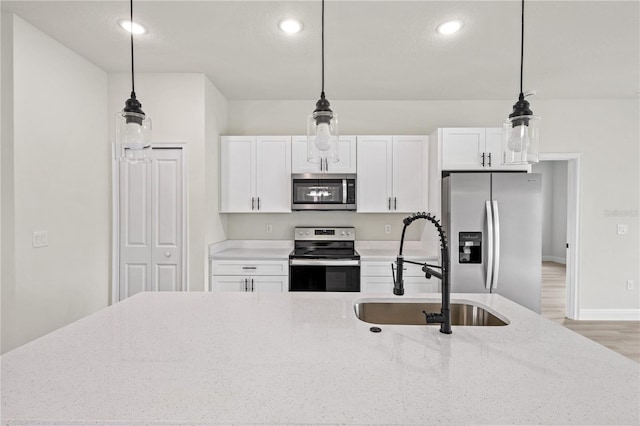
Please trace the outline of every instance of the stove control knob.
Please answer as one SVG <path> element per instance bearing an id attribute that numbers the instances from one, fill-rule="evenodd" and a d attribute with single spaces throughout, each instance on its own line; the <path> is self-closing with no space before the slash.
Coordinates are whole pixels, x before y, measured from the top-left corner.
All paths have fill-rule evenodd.
<path id="1" fill-rule="evenodd" d="M 307 235 L 310 235 L 310 233 L 311 232 L 307 231 L 306 230 L 305 235 L 309 236 Z"/>
<path id="2" fill-rule="evenodd" d="M 344 236 L 345 235 L 345 231 L 341 231 L 341 235 Z"/>
<path id="3" fill-rule="evenodd" d="M 299 231 L 299 235 L 304 235 L 304 232 L 303 231 Z"/>
<path id="4" fill-rule="evenodd" d="M 347 235 L 351 235 L 353 233 L 351 231 L 347 231 Z"/>

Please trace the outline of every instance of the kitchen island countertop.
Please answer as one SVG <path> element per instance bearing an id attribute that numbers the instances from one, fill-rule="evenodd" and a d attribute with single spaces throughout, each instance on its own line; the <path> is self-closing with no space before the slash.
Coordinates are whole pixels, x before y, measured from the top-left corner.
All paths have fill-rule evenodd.
<path id="1" fill-rule="evenodd" d="M 639 424 L 640 368 L 639 364 L 497 295 L 453 294 L 452 301 L 472 301 L 508 319 L 511 324 L 501 327 L 453 327 L 453 335 L 440 334 L 437 326 L 382 326 L 380 334 L 368 331 L 372 325 L 358 320 L 354 314 L 354 301 L 363 299 L 440 300 L 436 294 L 399 298 L 348 293 L 140 293 L 2 355 L 2 424 L 130 424 L 320 424 Z"/>

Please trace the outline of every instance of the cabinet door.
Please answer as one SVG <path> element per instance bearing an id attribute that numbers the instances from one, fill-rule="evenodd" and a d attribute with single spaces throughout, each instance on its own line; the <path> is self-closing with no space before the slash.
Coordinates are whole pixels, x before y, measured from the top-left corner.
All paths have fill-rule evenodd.
<path id="1" fill-rule="evenodd" d="M 220 163 L 221 167 L 221 212 L 251 212 L 252 208 L 255 204 L 255 174 L 256 166 L 255 143 L 255 137 L 249 136 L 222 136 L 221 141 Z"/>
<path id="2" fill-rule="evenodd" d="M 241 292 L 250 291 L 250 277 L 244 276 L 212 276 L 212 291 L 217 292 Z"/>
<path id="3" fill-rule="evenodd" d="M 502 128 L 487 128 L 486 132 L 485 151 L 487 156 L 486 167 L 492 170 L 497 170 L 530 171 L 531 167 L 530 165 L 502 165 L 503 157 L 503 148 L 502 146 L 503 132 Z"/>
<path id="4" fill-rule="evenodd" d="M 393 136 L 393 143 L 393 211 L 398 212 L 409 213 L 428 210 L 426 205 L 428 184 L 427 164 L 428 148 L 426 136 Z"/>
<path id="5" fill-rule="evenodd" d="M 292 158 L 291 173 L 321 173 L 320 163 L 311 163 L 307 161 L 307 136 L 292 136 Z"/>
<path id="6" fill-rule="evenodd" d="M 357 168 L 356 166 L 357 162 L 356 136 L 340 136 L 338 144 L 338 162 L 333 163 L 329 162 L 327 165 L 328 169 L 325 171 L 330 174 L 338 174 L 357 173 Z"/>
<path id="7" fill-rule="evenodd" d="M 392 208 L 392 140 L 392 136 L 357 136 L 357 212 L 390 212 Z"/>
<path id="8" fill-rule="evenodd" d="M 288 292 L 288 276 L 253 276 L 251 279 L 250 288 L 255 292 Z"/>
<path id="9" fill-rule="evenodd" d="M 254 212 L 291 212 L 291 136 L 258 136 L 256 143 L 256 202 Z"/>
<path id="10" fill-rule="evenodd" d="M 485 151 L 485 128 L 448 128 L 443 130 L 442 147 L 442 166 L 443 170 L 474 170 L 483 169 L 483 165 L 482 156 Z"/>

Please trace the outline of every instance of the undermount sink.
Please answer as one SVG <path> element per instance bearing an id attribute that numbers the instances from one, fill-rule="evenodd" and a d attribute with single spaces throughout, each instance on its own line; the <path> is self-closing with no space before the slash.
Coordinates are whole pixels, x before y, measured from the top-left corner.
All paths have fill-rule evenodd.
<path id="1" fill-rule="evenodd" d="M 414 325 L 427 325 L 423 311 L 430 313 L 439 313 L 441 309 L 441 304 L 432 302 L 425 303 L 413 302 L 363 301 L 354 304 L 356 317 L 362 321 L 375 324 Z M 450 309 L 451 315 L 451 325 L 456 326 L 503 326 L 508 325 L 508 320 L 504 320 L 485 309 L 479 306 L 465 303 L 451 303 Z M 431 326 L 440 324 L 427 324 Z"/>

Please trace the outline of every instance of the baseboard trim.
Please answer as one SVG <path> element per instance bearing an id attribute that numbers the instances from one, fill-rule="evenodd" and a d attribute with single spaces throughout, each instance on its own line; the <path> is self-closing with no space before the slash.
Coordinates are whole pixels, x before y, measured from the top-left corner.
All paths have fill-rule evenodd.
<path id="1" fill-rule="evenodd" d="M 640 321 L 640 309 L 580 309 L 579 314 L 579 320 L 589 320 L 612 321 Z"/>
<path id="2" fill-rule="evenodd" d="M 553 256 L 542 256 L 542 261 L 549 261 L 566 265 L 566 258 L 557 257 Z"/>

